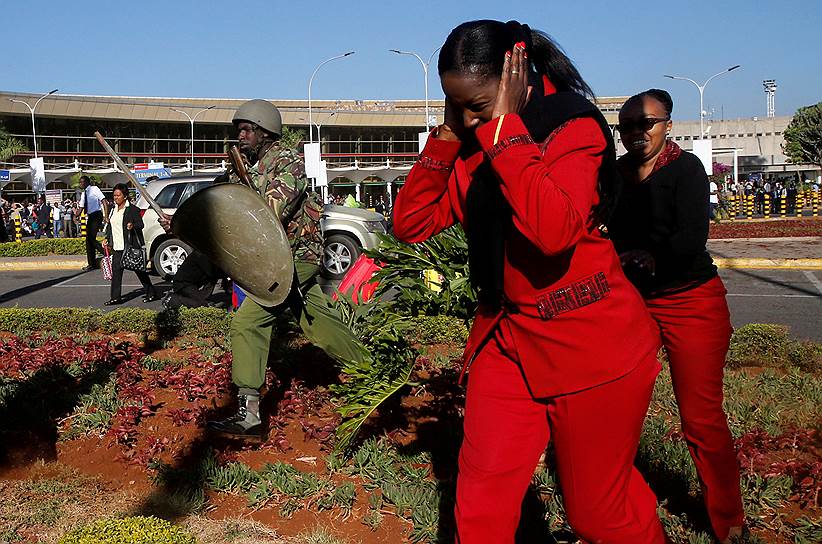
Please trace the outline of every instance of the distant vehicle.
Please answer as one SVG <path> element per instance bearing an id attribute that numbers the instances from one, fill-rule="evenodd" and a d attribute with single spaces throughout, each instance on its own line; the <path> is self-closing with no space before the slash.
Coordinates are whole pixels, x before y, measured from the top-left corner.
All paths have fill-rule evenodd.
<path id="1" fill-rule="evenodd" d="M 386 218 L 382 214 L 366 209 L 329 204 L 324 206 L 321 222 L 321 226 L 324 237 L 324 251 L 322 263 L 323 274 L 330 279 L 338 280 L 343 278 L 364 249 L 373 249 L 379 246 L 378 234 L 384 234 L 388 231 Z"/>
<path id="2" fill-rule="evenodd" d="M 166 233 L 159 223 L 157 214 L 142 197 L 138 196 L 136 204 L 140 209 L 144 224 L 144 235 L 148 259 L 154 271 L 166 280 L 172 279 L 182 263 L 191 252 L 191 247 L 177 238 L 172 234 Z M 173 215 L 177 208 L 187 199 L 196 192 L 213 184 L 215 176 L 204 176 L 184 176 L 160 179 L 149 182 L 146 187 L 148 192 L 166 214 Z"/>

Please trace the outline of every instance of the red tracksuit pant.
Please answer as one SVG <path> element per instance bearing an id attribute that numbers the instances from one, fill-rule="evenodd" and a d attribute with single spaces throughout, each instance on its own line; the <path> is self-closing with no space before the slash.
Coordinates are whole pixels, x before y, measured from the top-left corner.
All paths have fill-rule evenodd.
<path id="1" fill-rule="evenodd" d="M 498 332 L 484 347 L 473 363 L 469 376 L 464 423 L 464 440 L 460 451 L 456 509 L 457 541 L 462 544 L 513 544 L 524 496 L 539 459 L 549 441 L 553 439 L 558 473 L 569 523 L 579 537 L 590 543 L 626 544 L 665 543 L 664 533 L 656 512 L 656 498 L 633 464 L 643 423 L 660 365 L 653 355 L 648 356 L 629 374 L 614 381 L 579 392 L 537 401 L 530 394 L 519 366 L 507 355 L 504 337 Z"/>
<path id="2" fill-rule="evenodd" d="M 730 527 L 743 526 L 744 516 L 740 488 L 739 467 L 723 407 L 723 372 L 732 330 L 729 311 L 725 297 L 726 291 L 719 276 L 686 292 L 646 300 L 647 307 L 658 324 L 669 361 L 673 387 L 680 413 L 683 433 L 702 485 L 706 508 L 715 534 L 721 540 L 727 538 Z"/>

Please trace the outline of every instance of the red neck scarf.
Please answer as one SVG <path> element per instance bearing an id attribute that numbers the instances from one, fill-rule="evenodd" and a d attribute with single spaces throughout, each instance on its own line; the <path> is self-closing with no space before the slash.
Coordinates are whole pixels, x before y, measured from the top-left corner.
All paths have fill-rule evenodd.
<path id="1" fill-rule="evenodd" d="M 682 149 L 677 144 L 670 140 L 667 140 L 664 148 L 660 154 L 652 170 L 651 174 L 655 173 L 660 169 L 674 161 L 681 155 Z"/>

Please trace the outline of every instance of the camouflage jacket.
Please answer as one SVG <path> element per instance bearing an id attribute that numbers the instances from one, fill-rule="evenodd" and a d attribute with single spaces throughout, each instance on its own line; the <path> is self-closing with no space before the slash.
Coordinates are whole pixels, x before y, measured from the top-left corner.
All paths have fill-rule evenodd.
<path id="1" fill-rule="evenodd" d="M 322 256 L 323 242 L 320 226 L 320 218 L 322 211 L 322 204 L 316 194 L 308 191 L 308 180 L 305 175 L 304 165 L 302 160 L 295 151 L 284 148 L 275 143 L 263 153 L 256 165 L 248 167 L 248 172 L 256 188 L 283 223 L 295 261 L 319 264 Z M 232 171 L 230 180 L 237 183 L 240 179 Z"/>

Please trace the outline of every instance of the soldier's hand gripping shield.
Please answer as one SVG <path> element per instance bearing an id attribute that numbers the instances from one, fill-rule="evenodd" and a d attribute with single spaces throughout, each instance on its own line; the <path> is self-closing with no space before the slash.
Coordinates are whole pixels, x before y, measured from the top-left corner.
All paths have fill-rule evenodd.
<path id="1" fill-rule="evenodd" d="M 294 267 L 290 246 L 282 224 L 264 200 L 249 187 L 233 183 L 225 183 L 212 186 L 196 192 L 177 209 L 172 220 L 172 231 L 181 239 L 206 255 L 213 264 L 227 273 L 247 294 L 250 298 L 262 306 L 273 307 L 284 302 L 292 286 Z"/>

